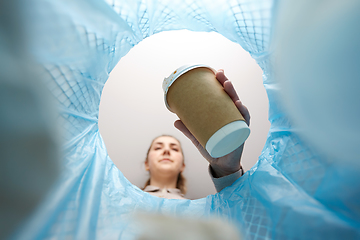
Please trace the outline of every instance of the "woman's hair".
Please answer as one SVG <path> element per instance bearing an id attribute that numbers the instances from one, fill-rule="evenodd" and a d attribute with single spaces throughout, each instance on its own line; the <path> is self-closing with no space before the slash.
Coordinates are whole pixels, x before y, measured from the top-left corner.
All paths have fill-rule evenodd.
<path id="1" fill-rule="evenodd" d="M 176 188 L 180 189 L 181 193 L 185 195 L 187 191 L 186 183 L 186 179 L 183 175 L 181 171 L 178 176 L 176 187 Z M 162 135 L 153 139 L 153 140 L 151 143 L 146 155 L 146 159 L 145 162 L 149 161 L 148 160 L 148 156 L 151 149 L 151 147 L 153 143 L 157 138 L 162 137 L 171 137 L 175 139 L 179 142 L 180 146 L 180 149 L 183 156 L 183 162 L 184 160 L 184 154 L 181 145 L 180 141 L 176 138 L 170 135 Z M 150 177 L 146 182 L 142 190 L 144 190 L 149 184 L 150 186 Z"/>

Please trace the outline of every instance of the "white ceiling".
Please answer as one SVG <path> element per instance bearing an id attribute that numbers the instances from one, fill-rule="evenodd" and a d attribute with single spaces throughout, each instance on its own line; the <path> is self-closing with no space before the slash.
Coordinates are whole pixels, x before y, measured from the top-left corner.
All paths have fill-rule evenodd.
<path id="1" fill-rule="evenodd" d="M 173 127 L 173 123 L 178 117 L 166 109 L 163 99 L 162 82 L 173 70 L 185 64 L 200 63 L 209 65 L 216 69 L 224 69 L 226 75 L 233 83 L 243 103 L 249 108 L 251 116 L 251 134 L 246 143 L 242 159 L 242 163 L 245 170 L 250 169 L 256 162 L 263 148 L 270 125 L 267 119 L 268 111 L 268 99 L 262 83 L 262 71 L 246 51 L 236 44 L 216 33 L 197 33 L 184 30 L 159 33 L 144 40 L 136 46 L 124 57 L 120 61 L 111 73 L 103 91 L 100 105 L 99 122 L 100 132 L 105 142 L 110 157 L 115 164 L 130 181 L 137 186 L 142 187 L 148 176 L 143 164 L 147 150 L 153 138 L 162 134 L 169 134 L 178 138 L 183 146 L 185 157 L 186 169 L 184 173 L 188 181 L 188 194 L 185 196 L 191 199 L 200 198 L 216 192 L 207 171 L 208 165 L 207 161 L 203 159 L 189 140 Z"/>

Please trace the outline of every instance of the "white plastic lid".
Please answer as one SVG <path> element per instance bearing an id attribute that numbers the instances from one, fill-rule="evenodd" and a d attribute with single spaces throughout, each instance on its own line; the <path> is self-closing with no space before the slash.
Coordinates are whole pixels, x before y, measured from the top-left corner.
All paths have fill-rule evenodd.
<path id="1" fill-rule="evenodd" d="M 184 65 L 175 70 L 169 77 L 164 79 L 162 86 L 164 93 L 164 100 L 167 108 L 172 112 L 173 112 L 170 108 L 168 104 L 166 99 L 167 93 L 170 87 L 178 77 L 179 77 L 183 74 L 191 70 L 196 68 L 203 67 L 207 68 L 211 70 L 216 74 L 216 70 L 207 65 L 201 64 L 197 64 L 193 65 Z"/>
<path id="2" fill-rule="evenodd" d="M 242 145 L 248 137 L 250 133 L 250 129 L 244 121 L 238 120 L 230 123 L 224 126 L 217 131 L 211 136 L 207 142 L 205 147 L 207 151 L 212 157 L 216 158 L 224 156 L 228 154 L 236 149 Z"/>

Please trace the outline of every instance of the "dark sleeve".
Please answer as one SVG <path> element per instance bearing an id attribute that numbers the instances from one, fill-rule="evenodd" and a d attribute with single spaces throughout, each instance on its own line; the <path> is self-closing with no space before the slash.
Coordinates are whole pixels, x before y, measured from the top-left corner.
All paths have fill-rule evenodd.
<path id="1" fill-rule="evenodd" d="M 238 171 L 229 175 L 223 177 L 217 178 L 214 177 L 212 171 L 210 164 L 208 169 L 209 173 L 209 174 L 214 184 L 217 191 L 218 192 L 227 187 L 232 185 L 237 179 L 241 177 L 244 173 L 242 168 Z"/>

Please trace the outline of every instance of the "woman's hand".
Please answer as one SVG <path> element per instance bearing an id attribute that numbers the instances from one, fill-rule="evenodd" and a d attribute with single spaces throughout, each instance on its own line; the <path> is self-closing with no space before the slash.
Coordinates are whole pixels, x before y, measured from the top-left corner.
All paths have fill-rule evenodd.
<path id="1" fill-rule="evenodd" d="M 175 127 L 181 131 L 184 135 L 190 139 L 197 148 L 204 158 L 207 159 L 211 166 L 213 172 L 213 176 L 217 178 L 232 174 L 237 171 L 241 169 L 241 157 L 243 150 L 244 144 L 232 152 L 222 157 L 218 158 L 212 158 L 209 154 L 202 146 L 198 141 L 186 127 L 181 120 L 177 120 L 174 124 Z M 227 78 L 224 74 L 224 72 L 221 68 L 216 74 L 217 79 L 222 85 L 224 89 L 233 101 L 236 106 L 240 112 L 243 116 L 247 124 L 250 125 L 250 115 L 248 109 L 243 105 L 238 96 L 231 82 Z"/>

